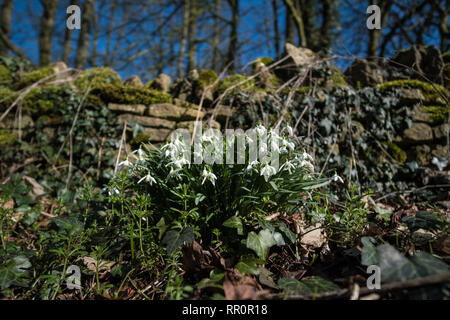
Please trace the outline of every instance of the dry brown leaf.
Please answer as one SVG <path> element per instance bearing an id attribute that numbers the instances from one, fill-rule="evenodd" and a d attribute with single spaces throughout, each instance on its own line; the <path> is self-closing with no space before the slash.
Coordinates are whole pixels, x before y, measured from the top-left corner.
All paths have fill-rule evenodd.
<path id="1" fill-rule="evenodd" d="M 98 268 L 99 273 L 106 274 L 104 273 L 109 273 L 111 269 L 116 263 L 117 262 L 112 261 L 100 260 L 98 267 L 99 269 Z M 82 258 L 84 264 L 90 271 L 95 272 L 96 272 L 97 262 L 97 260 L 91 257 L 87 256 L 86 256 Z"/>
<path id="2" fill-rule="evenodd" d="M 33 178 L 27 176 L 23 176 L 22 179 L 27 183 L 32 186 L 32 188 L 31 195 L 33 199 L 37 197 L 41 196 L 45 194 L 45 191 L 43 187 Z"/>
<path id="3" fill-rule="evenodd" d="M 313 248 L 321 248 L 324 244 L 328 243 L 327 242 L 326 234 L 320 223 L 315 224 L 317 225 L 311 226 L 301 231 L 305 235 L 303 235 L 300 241 L 301 244 L 312 247 Z"/>

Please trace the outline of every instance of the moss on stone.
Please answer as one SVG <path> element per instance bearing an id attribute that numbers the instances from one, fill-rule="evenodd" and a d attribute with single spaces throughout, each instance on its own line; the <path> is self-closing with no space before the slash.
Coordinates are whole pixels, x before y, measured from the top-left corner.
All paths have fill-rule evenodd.
<path id="1" fill-rule="evenodd" d="M 249 79 L 249 77 L 239 74 L 235 74 L 237 75 L 232 75 L 228 76 L 221 81 L 220 82 L 218 89 L 219 94 L 221 94 L 225 92 L 228 88 L 235 87 L 228 92 L 229 93 L 235 93 L 242 90 L 249 90 L 254 89 L 255 85 L 254 79 Z"/>
<path id="2" fill-rule="evenodd" d="M 131 145 L 133 149 L 138 149 L 141 145 L 142 144 L 148 143 L 150 140 L 150 136 L 142 132 L 140 132 L 130 141 L 130 145 Z"/>
<path id="3" fill-rule="evenodd" d="M 10 69 L 3 65 L 0 65 L 0 85 L 8 85 L 12 80 L 12 73 Z"/>
<path id="4" fill-rule="evenodd" d="M 385 91 L 394 88 L 404 88 L 417 89 L 421 90 L 425 98 L 424 102 L 427 104 L 445 104 L 444 100 L 443 100 L 441 94 L 448 98 L 449 94 L 448 90 L 441 86 L 436 84 L 432 85 L 428 83 L 419 80 L 411 79 L 407 80 L 396 80 L 383 83 L 377 86 L 381 91 Z"/>
<path id="5" fill-rule="evenodd" d="M 448 121 L 449 113 L 450 113 L 450 109 L 449 107 L 439 106 L 425 106 L 422 111 L 426 113 L 430 114 L 430 119 L 433 123 L 434 124 L 440 124 Z"/>
<path id="6" fill-rule="evenodd" d="M 16 92 L 7 88 L 0 88 L 0 111 L 3 111 L 13 103 L 17 98 L 19 94 Z"/>
<path id="7" fill-rule="evenodd" d="M 49 66 L 27 73 L 20 78 L 18 82 L 15 86 L 15 88 L 19 90 L 29 86 L 45 78 L 49 78 L 50 81 L 51 79 L 51 75 L 55 74 L 55 72 L 53 68 Z"/>
<path id="8" fill-rule="evenodd" d="M 331 67 L 332 73 L 330 76 L 330 79 L 335 87 L 346 87 L 347 85 L 344 75 L 339 71 L 337 67 L 333 66 Z"/>
<path id="9" fill-rule="evenodd" d="M 95 88 L 101 86 L 105 84 L 109 84 L 117 86 L 121 86 L 122 82 L 120 76 L 113 70 L 109 68 L 105 67 L 99 67 L 97 68 L 93 68 L 89 70 L 84 71 L 75 79 L 74 84 L 80 89 L 84 91 L 88 88 L 91 83 L 91 88 Z"/>
<path id="10" fill-rule="evenodd" d="M 388 147 L 389 151 L 389 152 L 393 157 L 394 159 L 400 163 L 404 163 L 407 159 L 407 155 L 405 151 L 400 148 L 397 144 L 390 142 L 383 142 L 382 144 Z"/>
<path id="11" fill-rule="evenodd" d="M 105 103 L 111 103 L 135 105 L 139 104 L 148 105 L 162 103 L 172 103 L 172 97 L 168 94 L 152 89 L 146 88 L 128 87 L 121 85 L 106 84 L 102 84 L 94 88 L 91 92 L 92 95 L 96 96 L 101 99 Z"/>
<path id="12" fill-rule="evenodd" d="M 443 54 L 442 53 L 442 58 L 445 64 L 446 64 L 450 63 L 450 51 L 448 52 L 447 52 Z"/>
<path id="13" fill-rule="evenodd" d="M 0 147 L 5 147 L 13 145 L 18 139 L 17 133 L 11 130 L 7 129 L 0 129 Z"/>
<path id="14" fill-rule="evenodd" d="M 304 95 L 308 93 L 310 91 L 311 87 L 309 86 L 301 86 L 303 87 L 299 87 L 296 91 L 296 94 L 300 95 Z"/>
<path id="15" fill-rule="evenodd" d="M 199 74 L 199 78 L 198 80 L 203 87 L 209 86 L 213 84 L 218 78 L 218 76 L 216 72 L 212 70 L 204 70 Z"/>

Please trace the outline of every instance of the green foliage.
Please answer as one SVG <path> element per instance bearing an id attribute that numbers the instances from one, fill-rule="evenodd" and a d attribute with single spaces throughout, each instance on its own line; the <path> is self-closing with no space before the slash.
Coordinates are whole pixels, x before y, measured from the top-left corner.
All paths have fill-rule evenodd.
<path id="1" fill-rule="evenodd" d="M 109 68 L 105 67 L 99 67 L 95 68 L 81 72 L 77 77 L 74 82 L 75 86 L 76 86 L 84 92 L 91 84 L 91 88 L 95 88 L 99 86 L 102 86 L 106 84 L 110 84 L 116 86 L 121 86 L 122 82 L 120 76 L 113 70 Z"/>
<path id="2" fill-rule="evenodd" d="M 49 81 L 53 78 L 51 76 L 55 73 L 54 69 L 51 67 L 45 67 L 34 71 L 32 71 L 23 75 L 15 85 L 15 89 L 19 90 L 29 86 L 43 79 L 48 78 Z"/>
<path id="3" fill-rule="evenodd" d="M 91 92 L 92 95 L 96 96 L 101 99 L 105 103 L 110 103 L 129 104 L 134 105 L 139 104 L 148 105 L 162 103 L 172 103 L 172 99 L 170 95 L 153 89 L 143 88 L 138 88 L 119 85 L 121 86 L 110 84 L 103 84 L 95 87 Z"/>

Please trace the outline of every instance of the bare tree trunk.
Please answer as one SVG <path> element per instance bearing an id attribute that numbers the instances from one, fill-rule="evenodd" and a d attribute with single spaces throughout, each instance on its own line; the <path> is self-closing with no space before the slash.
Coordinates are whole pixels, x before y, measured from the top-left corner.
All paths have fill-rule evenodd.
<path id="1" fill-rule="evenodd" d="M 235 67 L 235 60 L 237 52 L 238 42 L 238 34 L 239 12 L 239 0 L 228 0 L 228 3 L 231 9 L 232 13 L 231 27 L 230 34 L 227 62 L 227 66 L 229 63 L 229 71 L 234 71 Z"/>
<path id="2" fill-rule="evenodd" d="M 217 71 L 219 70 L 219 53 L 220 31 L 219 24 L 220 22 L 219 17 L 221 5 L 221 0 L 214 0 L 214 19 L 213 40 L 213 51 L 212 64 L 211 69 Z"/>
<path id="3" fill-rule="evenodd" d="M 278 7 L 277 0 L 272 0 L 273 17 L 274 33 L 275 55 L 277 59 L 280 57 L 280 38 L 278 22 Z"/>
<path id="4" fill-rule="evenodd" d="M 296 8 L 292 0 L 284 0 L 285 4 L 295 21 L 300 39 L 300 45 L 303 47 L 307 47 L 307 42 L 305 34 L 304 25 L 300 6 Z"/>
<path id="5" fill-rule="evenodd" d="M 197 5 L 197 0 L 190 0 L 189 13 L 188 36 L 188 59 L 187 72 L 191 71 L 195 67 L 196 63 L 196 50 L 197 44 L 196 39 L 197 17 L 198 10 Z"/>
<path id="6" fill-rule="evenodd" d="M 83 7 L 83 13 L 80 33 L 78 41 L 78 46 L 76 54 L 75 63 L 75 68 L 81 69 L 85 68 L 89 52 L 89 36 L 91 32 L 92 21 L 92 17 L 94 8 L 94 0 L 85 0 Z"/>
<path id="7" fill-rule="evenodd" d="M 110 15 L 110 20 L 109 24 L 108 29 L 106 48 L 106 56 L 109 57 L 111 53 L 111 44 L 115 17 L 115 12 L 117 4 L 117 0 L 113 0 L 112 2 L 111 0 Z"/>
<path id="8" fill-rule="evenodd" d="M 11 30 L 11 21 L 13 6 L 13 0 L 3 0 L 1 7 L 0 17 L 1 21 L 1 26 L 0 26 L 2 34 L 5 36 L 9 39 L 10 34 Z M 2 41 L 0 41 L 0 55 L 6 55 L 8 52 L 8 46 Z"/>
<path id="9" fill-rule="evenodd" d="M 73 31 L 72 29 L 66 28 L 64 41 L 63 46 L 62 61 L 64 61 L 68 66 L 69 64 L 71 50 L 71 46 Z M 79 0 L 71 0 L 69 5 L 79 5 Z"/>
<path id="10" fill-rule="evenodd" d="M 381 35 L 381 29 L 374 29 L 369 31 L 369 40 L 368 45 L 367 56 L 369 60 L 376 61 L 377 54 L 379 46 Z M 381 27 L 383 27 L 389 15 L 390 5 L 391 7 L 391 1 L 387 0 L 380 0 L 379 6 L 381 11 Z M 377 0 L 370 0 L 370 5 L 377 5 Z"/>
<path id="11" fill-rule="evenodd" d="M 51 47 L 52 35 L 54 27 L 55 17 L 59 1 L 60 0 L 40 0 L 43 7 L 43 13 L 41 19 L 40 31 L 39 38 L 39 43 L 40 65 L 45 66 L 51 64 Z"/>
<path id="12" fill-rule="evenodd" d="M 189 20 L 190 4 L 190 0 L 185 0 L 183 1 L 184 5 L 183 12 L 182 29 L 182 33 L 181 37 L 179 53 L 178 58 L 178 67 L 177 74 L 180 78 L 183 74 L 183 62 L 186 44 L 188 31 Z"/>
<path id="13" fill-rule="evenodd" d="M 322 8 L 322 22 L 320 30 L 320 47 L 325 50 L 328 50 L 331 46 L 331 41 L 332 43 L 331 36 L 332 26 L 334 21 L 333 2 L 335 0 L 320 0 Z"/>
<path id="14" fill-rule="evenodd" d="M 93 35 L 92 48 L 91 54 L 89 60 L 89 64 L 92 66 L 96 66 L 97 64 L 98 48 L 98 42 L 100 30 L 99 20 L 99 16 L 97 16 L 96 12 L 95 3 L 93 3 L 92 8 L 93 12 L 91 18 L 92 18 L 91 22 L 93 31 Z M 101 8 L 100 5 L 99 8 Z"/>
<path id="15" fill-rule="evenodd" d="M 286 10 L 285 32 L 285 42 L 287 43 L 294 44 L 295 42 L 295 31 L 293 27 L 294 23 L 292 15 L 289 10 Z"/>

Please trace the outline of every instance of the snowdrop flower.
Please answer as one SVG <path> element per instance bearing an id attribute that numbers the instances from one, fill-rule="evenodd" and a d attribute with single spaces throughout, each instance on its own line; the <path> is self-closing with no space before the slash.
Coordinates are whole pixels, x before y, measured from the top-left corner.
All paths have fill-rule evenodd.
<path id="1" fill-rule="evenodd" d="M 145 152 L 141 149 L 139 149 L 132 152 L 133 155 L 137 153 L 137 157 L 135 156 L 134 156 L 137 160 L 141 161 L 145 159 L 144 158 Z"/>
<path id="2" fill-rule="evenodd" d="M 256 172 L 256 168 L 255 167 L 260 163 L 256 160 L 252 161 L 247 167 L 246 170 L 248 171 L 255 170 Z"/>
<path id="3" fill-rule="evenodd" d="M 303 152 L 302 157 L 303 161 L 304 160 L 308 159 L 309 161 L 313 161 L 313 160 L 312 156 L 305 152 Z"/>
<path id="4" fill-rule="evenodd" d="M 286 149 L 286 148 L 291 150 L 292 152 L 295 148 L 295 144 L 292 142 L 290 142 L 286 139 L 282 139 L 281 143 L 284 148 L 285 151 Z"/>
<path id="5" fill-rule="evenodd" d="M 182 157 L 181 157 L 177 159 L 168 164 L 169 165 L 173 165 L 177 168 L 182 168 L 184 164 L 185 165 L 190 163 L 189 162 L 186 158 Z"/>
<path id="6" fill-rule="evenodd" d="M 290 174 L 292 173 L 292 169 L 295 169 L 295 165 L 290 161 L 286 161 L 282 166 L 283 171 L 284 170 L 287 170 L 289 173 Z"/>
<path id="7" fill-rule="evenodd" d="M 267 130 L 266 129 L 264 126 L 260 125 L 258 125 L 255 129 L 259 137 L 260 136 L 261 136 L 265 134 Z"/>
<path id="8" fill-rule="evenodd" d="M 305 160 L 302 160 L 299 165 L 301 167 L 307 167 L 312 171 L 314 170 L 314 166 L 309 162 Z"/>
<path id="9" fill-rule="evenodd" d="M 277 141 L 274 139 L 272 139 L 271 144 L 271 151 L 277 153 L 281 152 L 280 151 L 280 150 L 279 146 L 278 141 Z"/>
<path id="10" fill-rule="evenodd" d="M 142 178 L 138 181 L 138 184 L 145 180 L 147 183 L 148 181 L 151 186 L 154 182 L 156 185 L 156 181 L 150 174 L 149 172 L 147 175 Z"/>
<path id="11" fill-rule="evenodd" d="M 108 191 L 108 196 L 117 195 L 119 195 L 120 194 L 118 189 L 114 187 L 115 188 L 110 188 L 106 187 L 102 189 L 102 192 Z"/>
<path id="12" fill-rule="evenodd" d="M 292 127 L 290 127 L 289 125 L 285 127 L 285 130 L 289 131 L 288 132 L 288 136 L 293 136 L 293 131 Z"/>
<path id="13" fill-rule="evenodd" d="M 201 141 L 204 142 L 206 142 L 213 143 L 213 136 L 211 135 L 204 135 L 201 137 Z"/>
<path id="14" fill-rule="evenodd" d="M 335 182 L 339 181 L 340 183 L 344 183 L 343 179 L 338 175 L 336 173 L 332 178 L 333 181 Z"/>
<path id="15" fill-rule="evenodd" d="M 132 164 L 128 159 L 128 157 L 126 160 L 121 162 L 118 164 L 120 168 L 121 167 L 127 167 L 129 168 L 133 166 L 133 162 Z"/>
<path id="16" fill-rule="evenodd" d="M 267 144 L 264 142 L 260 144 L 260 152 L 263 153 L 267 152 Z"/>
<path id="17" fill-rule="evenodd" d="M 202 175 L 203 179 L 202 184 L 203 185 L 206 180 L 209 180 L 214 186 L 215 184 L 215 180 L 217 179 L 216 175 L 215 175 L 211 172 L 204 169 Z"/>
<path id="18" fill-rule="evenodd" d="M 261 176 L 270 177 L 268 176 L 275 175 L 277 173 L 276 169 L 268 164 L 266 164 L 261 170 L 260 172 Z"/>

